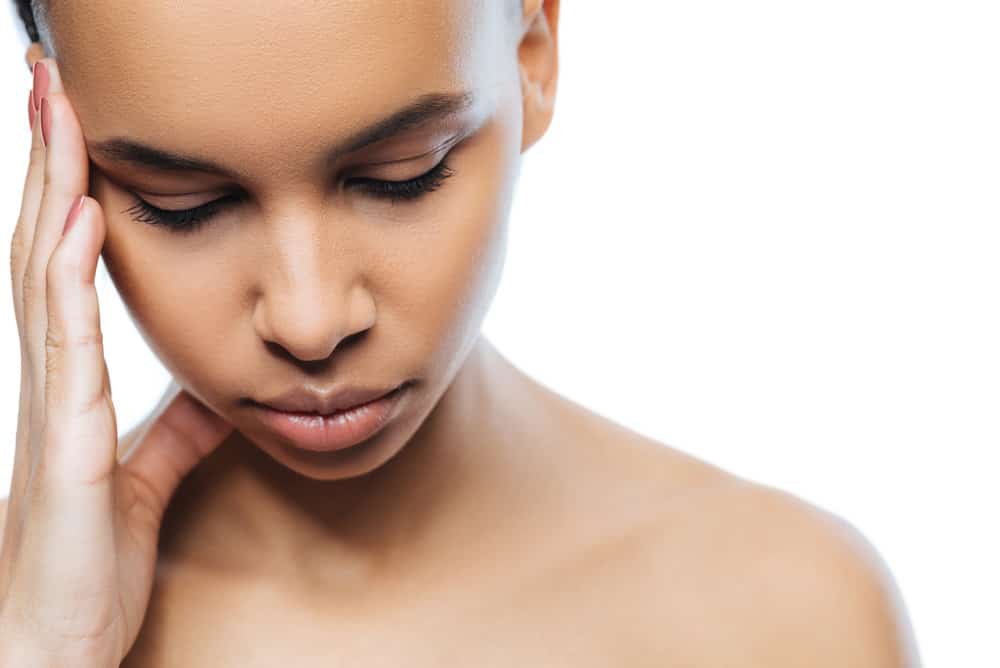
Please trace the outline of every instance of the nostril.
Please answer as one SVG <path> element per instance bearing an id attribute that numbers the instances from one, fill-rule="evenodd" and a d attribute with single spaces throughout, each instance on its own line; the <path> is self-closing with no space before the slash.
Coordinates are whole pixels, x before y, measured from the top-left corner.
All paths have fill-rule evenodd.
<path id="1" fill-rule="evenodd" d="M 337 347 L 349 347 L 360 344 L 362 340 L 366 335 L 369 330 L 363 330 L 347 336 L 339 343 L 341 344 Z"/>

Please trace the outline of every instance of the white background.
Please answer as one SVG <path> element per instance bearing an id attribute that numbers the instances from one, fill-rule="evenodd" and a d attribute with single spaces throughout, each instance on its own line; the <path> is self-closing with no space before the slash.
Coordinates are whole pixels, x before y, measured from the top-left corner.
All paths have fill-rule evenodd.
<path id="1" fill-rule="evenodd" d="M 742 475 L 792 492 L 849 520 L 874 543 L 891 568 L 904 594 L 927 666 L 1000 667 L 999 485 L 1000 407 L 1000 12 L 994 1 L 842 0 L 835 2 L 703 0 L 671 3 L 566 2 L 560 23 L 561 70 L 556 116 L 548 135 L 527 153 L 513 215 L 506 273 L 484 331 L 518 365 L 558 391 L 630 427 Z M 135 332 L 101 263 L 98 278 L 108 358 L 122 433 L 152 408 L 168 376 Z M 0 217 L 7 245 L 16 220 L 28 150 L 27 92 L 31 83 L 22 57 L 25 41 L 12 14 L 0 24 L 3 144 L 0 154 Z M 1 295 L 0 476 L 9 490 L 18 394 L 19 345 L 8 288 Z"/>

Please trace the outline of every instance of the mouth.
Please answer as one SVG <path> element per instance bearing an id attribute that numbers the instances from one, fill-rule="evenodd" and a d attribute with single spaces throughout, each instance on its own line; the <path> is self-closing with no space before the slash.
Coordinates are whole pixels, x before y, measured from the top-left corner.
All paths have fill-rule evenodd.
<path id="1" fill-rule="evenodd" d="M 325 413 L 281 410 L 265 404 L 255 404 L 261 419 L 270 429 L 300 448 L 312 451 L 324 452 L 340 450 L 356 445 L 373 437 L 394 417 L 410 383 L 406 382 L 380 397 L 347 408 Z"/>

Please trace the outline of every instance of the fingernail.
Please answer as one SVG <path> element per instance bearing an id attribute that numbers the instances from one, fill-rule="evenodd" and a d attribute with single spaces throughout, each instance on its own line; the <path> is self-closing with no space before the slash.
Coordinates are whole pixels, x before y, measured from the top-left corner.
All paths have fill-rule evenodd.
<path id="1" fill-rule="evenodd" d="M 38 59 L 33 66 L 33 89 L 34 93 L 33 98 L 36 111 L 40 109 L 41 100 L 46 96 L 49 91 L 50 76 L 46 64 Z"/>
<path id="2" fill-rule="evenodd" d="M 62 234 L 64 236 L 78 217 L 84 201 L 85 195 L 81 194 L 75 198 L 67 216 Z"/>
<path id="3" fill-rule="evenodd" d="M 35 112 L 33 100 L 33 90 L 29 89 L 28 104 L 29 127 L 29 131 L 33 128 L 35 116 Z"/>
<path id="4" fill-rule="evenodd" d="M 40 112 L 41 116 L 41 125 L 43 145 L 48 146 L 48 137 L 51 131 L 51 127 L 52 121 L 50 104 L 45 96 L 41 100 Z"/>

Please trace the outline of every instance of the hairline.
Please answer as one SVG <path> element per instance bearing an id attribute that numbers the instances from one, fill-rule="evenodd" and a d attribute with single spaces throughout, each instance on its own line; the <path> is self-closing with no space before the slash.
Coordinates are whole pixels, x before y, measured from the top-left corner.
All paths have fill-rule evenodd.
<path id="1" fill-rule="evenodd" d="M 46 55 L 58 59 L 50 29 L 49 0 L 27 0 L 28 9 L 34 29 Z M 524 5 L 524 0 L 508 0 L 506 7 L 509 13 L 508 20 L 513 23 L 522 16 Z M 27 25 L 23 25 L 30 41 L 33 37 Z M 14 0 L 15 7 L 20 8 L 25 0 Z"/>

